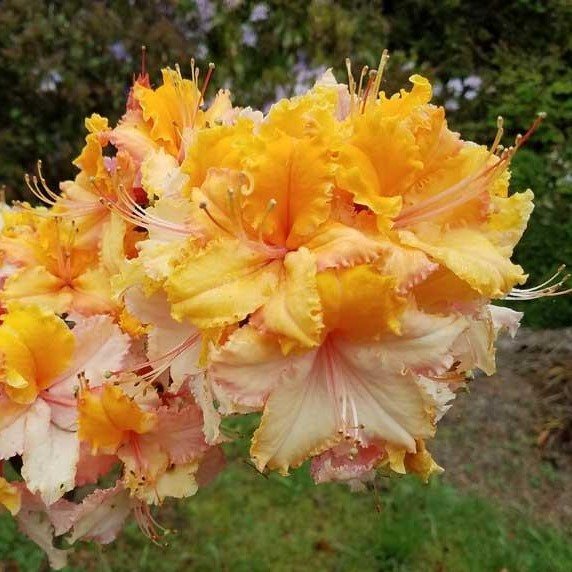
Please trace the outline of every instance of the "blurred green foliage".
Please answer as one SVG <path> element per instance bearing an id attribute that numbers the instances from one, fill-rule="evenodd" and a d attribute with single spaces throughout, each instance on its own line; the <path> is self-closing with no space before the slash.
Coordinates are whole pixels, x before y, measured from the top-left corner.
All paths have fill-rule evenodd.
<path id="1" fill-rule="evenodd" d="M 450 124 L 467 138 L 486 143 L 493 138 L 497 114 L 505 117 L 508 140 L 528 127 L 539 109 L 549 113 L 544 125 L 514 162 L 513 189 L 532 188 L 537 196 L 537 207 L 529 230 L 517 253 L 517 259 L 531 274 L 531 283 L 539 280 L 563 262 L 572 264 L 572 147 L 566 145 L 572 134 L 572 3 L 568 0 L 442 0 L 344 0 L 336 2 L 324 0 L 148 0 L 66 1 L 3 0 L 0 11 L 0 62 L 0 182 L 6 184 L 11 198 L 26 198 L 21 175 L 32 169 L 37 157 L 45 160 L 47 178 L 54 183 L 74 175 L 70 161 L 80 149 L 84 135 L 82 119 L 94 110 L 115 120 L 120 116 L 133 72 L 138 72 L 140 45 L 147 44 L 152 79 L 157 80 L 161 66 L 178 62 L 188 70 L 191 55 L 204 65 L 210 60 L 218 64 L 214 84 L 232 88 L 237 104 L 263 107 L 277 97 L 291 95 L 309 86 L 320 72 L 331 65 L 340 79 L 344 76 L 344 58 L 351 55 L 356 69 L 363 64 L 376 65 L 382 47 L 388 47 L 393 55 L 383 86 L 389 92 L 403 85 L 413 69 L 435 81 L 436 102 L 447 105 Z M 572 325 L 572 300 L 562 298 L 532 303 L 526 308 L 529 325 L 552 327 Z"/>

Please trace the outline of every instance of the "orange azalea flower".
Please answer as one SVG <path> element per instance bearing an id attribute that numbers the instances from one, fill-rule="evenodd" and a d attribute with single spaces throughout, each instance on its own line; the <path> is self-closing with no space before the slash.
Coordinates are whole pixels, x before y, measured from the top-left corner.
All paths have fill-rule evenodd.
<path id="1" fill-rule="evenodd" d="M 98 252 L 77 247 L 78 228 L 71 221 L 54 218 L 43 218 L 40 210 L 37 217 L 25 231 L 5 227 L 4 234 L 0 239 L 0 245 L 8 260 L 21 267 L 6 282 L 0 298 L 5 303 L 12 300 L 20 300 L 27 303 L 40 305 L 57 313 L 68 312 L 74 310 L 86 314 L 113 312 L 116 307 L 110 298 L 109 276 L 105 268 L 100 264 Z"/>
<path id="2" fill-rule="evenodd" d="M 156 417 L 153 413 L 145 411 L 118 387 L 106 384 L 101 391 L 93 392 L 84 387 L 80 393 L 78 409 L 79 413 L 79 438 L 91 445 L 93 452 L 115 453 L 121 444 L 129 440 L 133 434 L 143 434 L 152 430 L 157 421 Z"/>

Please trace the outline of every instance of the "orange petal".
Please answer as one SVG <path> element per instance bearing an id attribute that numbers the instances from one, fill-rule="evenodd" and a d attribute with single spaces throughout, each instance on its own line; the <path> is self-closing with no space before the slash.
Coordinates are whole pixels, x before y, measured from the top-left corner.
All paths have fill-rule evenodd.
<path id="1" fill-rule="evenodd" d="M 363 265 L 346 270 L 328 271 L 318 274 L 318 287 L 322 302 L 325 326 L 328 330 L 341 332 L 355 339 L 372 339 L 388 331 L 399 332 L 399 317 L 405 307 L 406 301 L 395 293 L 395 278 L 381 275 L 368 265 Z"/>
<path id="2" fill-rule="evenodd" d="M 266 240 L 273 244 L 286 245 L 291 248 L 296 248 L 326 220 L 330 212 L 330 203 L 334 179 L 334 165 L 330 150 L 316 138 L 297 140 L 278 131 L 258 141 L 258 145 L 263 145 L 264 153 L 258 153 L 245 162 L 245 169 L 253 180 L 253 189 L 251 194 L 245 198 L 243 209 L 245 219 L 256 229 L 263 224 L 262 233 Z M 276 201 L 276 205 L 269 214 L 267 209 L 270 201 Z"/>
<path id="3" fill-rule="evenodd" d="M 79 424 L 78 433 L 80 440 L 88 442 L 94 452 L 98 451 L 113 453 L 129 436 L 130 430 L 141 435 L 150 431 L 156 426 L 157 418 L 155 414 L 143 411 L 139 406 L 117 387 L 108 384 L 103 387 L 102 393 L 98 394 L 85 390 L 81 392 L 78 402 Z"/>

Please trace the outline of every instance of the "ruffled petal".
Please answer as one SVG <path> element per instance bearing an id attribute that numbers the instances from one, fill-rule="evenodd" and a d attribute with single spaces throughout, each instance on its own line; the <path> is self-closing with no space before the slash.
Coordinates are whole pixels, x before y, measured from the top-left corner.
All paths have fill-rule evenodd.
<path id="1" fill-rule="evenodd" d="M 303 245 L 315 255 L 318 272 L 330 268 L 339 268 L 350 267 L 371 262 L 375 260 L 383 250 L 383 244 L 369 237 L 359 230 L 337 222 L 327 222 L 319 227 L 314 234 L 309 237 Z"/>
<path id="2" fill-rule="evenodd" d="M 517 284 L 523 284 L 526 280 L 526 276 L 520 266 L 514 264 L 495 247 L 481 232 L 467 228 L 450 229 L 447 233 L 431 233 L 425 237 L 421 237 L 409 231 L 400 231 L 399 235 L 402 243 L 412 247 L 418 248 L 448 268 L 482 295 L 491 298 L 501 298 Z"/>
<path id="3" fill-rule="evenodd" d="M 166 288 L 172 307 L 173 316 L 179 320 L 187 319 L 200 328 L 210 328 L 238 322 L 263 305 L 270 297 L 278 283 L 281 264 L 277 261 L 270 261 L 265 254 L 256 251 L 235 240 L 212 241 L 206 248 L 179 265 L 167 279 Z"/>
<path id="4" fill-rule="evenodd" d="M 262 322 L 262 328 L 279 336 L 283 350 L 286 354 L 297 345 L 304 347 L 313 347 L 319 344 L 323 324 L 321 316 L 321 306 L 316 279 L 316 259 L 305 247 L 297 251 L 288 253 L 284 260 L 284 273 L 277 289 L 261 310 L 259 317 Z"/>

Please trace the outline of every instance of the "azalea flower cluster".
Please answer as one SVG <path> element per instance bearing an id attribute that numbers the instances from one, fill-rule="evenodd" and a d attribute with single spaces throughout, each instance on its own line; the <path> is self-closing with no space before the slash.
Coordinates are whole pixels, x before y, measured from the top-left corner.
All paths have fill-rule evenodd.
<path id="1" fill-rule="evenodd" d="M 494 340 L 502 328 L 515 332 L 521 314 L 491 304 L 492 299 L 521 299 L 558 294 L 558 277 L 536 289 L 519 290 L 527 275 L 509 259 L 532 211 L 532 191 L 508 195 L 509 163 L 530 132 L 505 149 L 501 146 L 502 122 L 491 148 L 464 141 L 448 128 L 443 108 L 431 104 L 431 85 L 422 76 L 411 76 L 412 88 L 389 97 L 380 89 L 385 54 L 378 69 L 339 85 L 329 70 L 308 93 L 275 103 L 266 114 L 232 105 L 228 91 L 220 91 L 208 106 L 204 97 L 214 66 L 210 65 L 203 82 L 193 62 L 189 80 L 177 69 L 163 69 L 162 85 L 153 89 L 145 72 L 134 81 L 123 117 L 115 127 L 97 113 L 86 119 L 86 143 L 75 163 L 80 172 L 57 193 L 49 188 L 40 170 L 26 181 L 43 206 L 3 205 L 0 349 L 0 459 L 4 459 L 0 503 L 15 515 L 22 530 L 45 549 L 54 568 L 65 565 L 65 548 L 81 538 L 110 543 L 129 514 L 134 514 L 143 530 L 154 539 L 158 531 L 149 508 L 167 497 L 189 497 L 223 469 L 221 418 L 261 411 L 261 421 L 252 439 L 250 454 L 256 469 L 286 474 L 309 459 L 315 482 L 343 481 L 358 489 L 380 470 L 418 474 L 425 479 L 439 469 L 425 446 L 471 370 L 494 371 Z"/>

